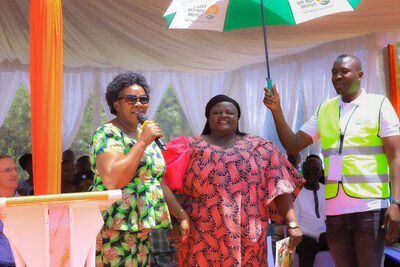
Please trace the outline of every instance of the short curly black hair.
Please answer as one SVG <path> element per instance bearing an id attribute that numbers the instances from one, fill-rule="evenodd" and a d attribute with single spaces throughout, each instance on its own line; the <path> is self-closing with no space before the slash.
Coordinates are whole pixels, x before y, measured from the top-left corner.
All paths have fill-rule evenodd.
<path id="1" fill-rule="evenodd" d="M 141 86 L 144 90 L 147 95 L 151 94 L 150 93 L 150 87 L 147 82 L 145 77 L 141 73 L 135 72 L 126 72 L 117 75 L 108 85 L 106 91 L 106 99 L 111 113 L 115 115 L 118 114 L 113 104 L 118 98 L 121 91 L 125 88 L 132 85 L 137 84 Z"/>

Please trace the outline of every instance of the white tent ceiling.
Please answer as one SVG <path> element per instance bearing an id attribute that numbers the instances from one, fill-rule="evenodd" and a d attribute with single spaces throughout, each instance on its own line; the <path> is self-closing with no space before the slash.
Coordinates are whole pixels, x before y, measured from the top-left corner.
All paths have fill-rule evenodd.
<path id="1" fill-rule="evenodd" d="M 249 28 L 222 33 L 218 32 L 193 30 L 167 30 L 167 23 L 162 16 L 171 0 L 63 0 L 64 65 L 72 67 L 83 66 L 107 67 L 118 66 L 124 69 L 135 69 L 143 71 L 177 71 L 197 73 L 210 73 L 231 71 L 250 64 L 265 61 L 262 35 L 262 27 Z M 400 2 L 396 0 L 362 0 L 355 12 L 347 12 L 316 19 L 299 25 L 267 26 L 267 32 L 270 60 L 276 59 L 281 56 L 297 53 L 326 42 L 359 36 L 375 32 L 386 32 L 400 29 Z M 29 0 L 1 0 L 0 5 L 0 60 L 18 61 L 26 65 L 29 61 Z"/>

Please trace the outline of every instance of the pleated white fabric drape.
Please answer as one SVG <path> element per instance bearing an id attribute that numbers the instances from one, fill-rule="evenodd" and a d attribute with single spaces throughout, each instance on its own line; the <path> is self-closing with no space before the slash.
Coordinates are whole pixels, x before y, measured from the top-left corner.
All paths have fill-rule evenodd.
<path id="1" fill-rule="evenodd" d="M 4 61 L 0 63 L 0 99 L 1 103 L 0 108 L 0 125 L 2 125 L 5 119 L 9 109 L 13 101 L 16 91 L 18 87 L 21 82 L 21 79 L 19 71 L 20 64 L 14 64 L 8 61 Z"/>
<path id="2" fill-rule="evenodd" d="M 93 73 L 90 69 L 82 67 L 77 68 L 64 68 L 63 81 L 63 86 L 62 129 L 62 151 L 70 147 L 78 131 L 83 118 L 85 108 L 91 92 L 92 91 L 93 77 Z"/>
<path id="3" fill-rule="evenodd" d="M 225 74 L 205 75 L 186 73 L 171 73 L 171 82 L 173 87 L 190 127 L 195 135 L 200 135 L 205 125 L 206 119 L 204 113 L 207 102 L 214 96 L 220 94 L 225 94 L 229 95 L 228 90 L 224 91 Z"/>
<path id="4" fill-rule="evenodd" d="M 170 83 L 170 77 L 169 73 L 159 72 L 155 72 L 151 73 L 146 73 L 145 75 L 146 79 L 150 86 L 151 87 L 149 107 L 147 111 L 147 115 L 148 119 L 152 119 L 157 111 L 165 92 L 168 87 Z"/>
<path id="5" fill-rule="evenodd" d="M 302 122 L 308 119 L 322 101 L 334 96 L 335 92 L 331 83 L 331 70 L 334 60 L 338 55 L 347 53 L 356 55 L 362 60 L 364 75 L 362 86 L 369 92 L 386 94 L 386 90 L 383 76 L 382 49 L 389 43 L 395 43 L 400 41 L 400 32 L 388 32 L 371 34 L 355 38 L 335 41 L 320 45 L 298 54 L 282 57 L 271 62 L 272 80 L 277 86 L 281 99 L 281 103 L 284 114 L 292 130 L 298 121 Z M 205 106 L 210 98 L 220 93 L 228 95 L 238 101 L 241 107 L 242 115 L 239 124 L 242 131 L 265 136 L 278 143 L 276 136 L 269 137 L 268 133 L 273 132 L 274 126 L 270 112 L 263 104 L 263 88 L 265 84 L 265 63 L 255 63 L 226 73 L 204 74 L 187 73 L 172 71 L 163 71 L 143 72 L 151 87 L 151 100 L 147 116 L 152 119 L 168 86 L 172 85 L 190 126 L 194 134 L 200 134 L 204 126 L 205 121 L 204 112 Z M 62 140 L 63 150 L 69 147 L 76 135 L 83 116 L 84 109 L 91 92 L 93 91 L 93 128 L 98 127 L 101 122 L 100 116 L 101 100 L 108 119 L 112 119 L 104 94 L 107 85 L 117 74 L 126 70 L 119 67 L 111 67 L 107 68 L 87 66 L 64 67 Z M 13 100 L 17 88 L 20 83 L 24 83 L 29 93 L 29 65 L 5 60 L 0 63 L 0 125 L 3 123 Z M 301 98 L 303 102 L 304 117 L 298 118 L 298 102 Z M 311 152 L 316 153 L 320 152 L 320 148 L 317 144 Z"/>
<path id="6" fill-rule="evenodd" d="M 263 89 L 266 84 L 266 71 L 265 64 L 254 64 L 229 73 L 227 75 L 224 86 L 225 90 L 229 90 L 230 95 L 239 103 L 242 113 L 239 125 L 241 131 L 258 135 L 261 135 L 263 124 L 265 111 L 266 109 L 263 104 L 264 91 Z"/>

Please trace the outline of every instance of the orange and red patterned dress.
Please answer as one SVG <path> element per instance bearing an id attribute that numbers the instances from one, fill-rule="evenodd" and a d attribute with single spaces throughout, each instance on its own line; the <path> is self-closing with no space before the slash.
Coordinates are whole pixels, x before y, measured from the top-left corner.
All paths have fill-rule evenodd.
<path id="1" fill-rule="evenodd" d="M 298 193 L 303 182 L 303 178 L 271 142 L 258 136 L 247 134 L 231 147 L 226 149 L 208 144 L 200 136 L 186 137 L 178 137 L 167 144 L 168 149 L 164 156 L 167 166 L 165 180 L 172 190 L 185 195 L 183 207 L 190 217 L 190 234 L 185 242 L 181 244 L 178 253 L 178 266 L 268 266 L 267 259 L 267 242 L 268 218 L 280 222 L 282 218 L 275 206 L 273 201 L 276 196 L 283 194 L 292 194 L 294 199 Z"/>

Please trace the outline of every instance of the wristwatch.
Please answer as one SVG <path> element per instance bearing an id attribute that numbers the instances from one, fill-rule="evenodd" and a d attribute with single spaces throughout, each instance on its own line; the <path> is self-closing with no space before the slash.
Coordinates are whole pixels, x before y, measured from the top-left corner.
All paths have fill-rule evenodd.
<path id="1" fill-rule="evenodd" d="M 398 205 L 399 205 L 400 208 L 400 200 L 394 200 L 394 199 L 390 202 Z"/>
<path id="2" fill-rule="evenodd" d="M 289 229 L 300 228 L 299 224 L 297 222 L 293 221 L 288 223 L 287 224 L 287 228 Z"/>

